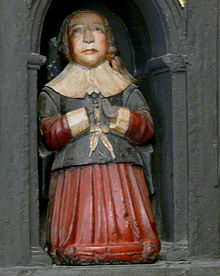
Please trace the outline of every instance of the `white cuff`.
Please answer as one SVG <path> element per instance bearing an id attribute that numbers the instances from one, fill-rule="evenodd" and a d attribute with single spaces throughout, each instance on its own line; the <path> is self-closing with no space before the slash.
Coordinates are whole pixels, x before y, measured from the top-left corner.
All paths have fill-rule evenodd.
<path id="1" fill-rule="evenodd" d="M 71 111 L 67 113 L 66 112 L 67 121 L 73 137 L 77 137 L 89 130 L 89 119 L 85 108 L 83 107 L 76 110 Z"/>
<path id="2" fill-rule="evenodd" d="M 111 122 L 109 126 L 113 131 L 122 136 L 124 136 L 125 135 L 127 131 L 129 126 L 130 116 L 130 110 L 128 108 L 120 107 L 119 108 L 117 112 L 116 122 Z"/>

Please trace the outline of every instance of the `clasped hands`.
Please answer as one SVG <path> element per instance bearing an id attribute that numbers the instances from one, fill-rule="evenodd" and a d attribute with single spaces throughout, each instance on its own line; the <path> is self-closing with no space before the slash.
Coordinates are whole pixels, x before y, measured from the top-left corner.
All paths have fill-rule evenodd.
<path id="1" fill-rule="evenodd" d="M 94 93 L 91 95 L 87 95 L 86 98 L 86 108 L 90 123 L 90 132 L 96 132 L 100 130 L 105 133 L 109 132 L 109 128 L 110 129 L 121 136 L 124 136 L 126 133 L 128 128 L 130 117 L 130 113 L 129 109 L 121 106 L 118 106 L 112 105 L 110 101 L 102 95 L 100 94 Z M 104 117 L 109 121 L 109 125 L 107 127 L 103 121 Z"/>
<path id="2" fill-rule="evenodd" d="M 103 113 L 107 118 L 110 122 L 115 122 L 116 118 L 117 118 L 117 114 L 119 107 L 119 106 L 112 105 L 108 99 L 103 97 L 103 98 L 95 97 L 97 98 L 92 97 L 91 95 L 87 95 L 87 105 L 86 107 L 89 117 L 94 114 L 94 110 L 98 107 L 99 104 L 99 109 L 101 109 Z M 91 106 L 92 101 L 93 102 L 92 106 Z M 90 99 L 93 98 L 93 101 Z M 99 100 L 97 99 L 99 98 Z"/>

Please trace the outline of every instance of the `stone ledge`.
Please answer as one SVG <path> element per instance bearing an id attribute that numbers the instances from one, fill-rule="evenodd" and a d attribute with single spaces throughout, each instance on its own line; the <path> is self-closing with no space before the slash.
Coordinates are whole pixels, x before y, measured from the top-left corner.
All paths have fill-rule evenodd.
<path id="1" fill-rule="evenodd" d="M 162 56 L 156 57 L 152 57 L 147 63 L 147 69 L 148 73 L 152 72 L 156 73 L 169 72 L 177 73 L 178 72 L 185 72 L 188 61 L 188 57 L 186 55 L 176 54 L 171 54 L 169 53 Z"/>
<path id="2" fill-rule="evenodd" d="M 28 57 L 28 68 L 30 69 L 39 70 L 42 65 L 44 65 L 47 59 L 46 56 L 41 55 L 37 53 L 31 53 Z"/>
<path id="3" fill-rule="evenodd" d="M 122 265 L 102 265 L 80 266 L 59 266 L 53 265 L 49 267 L 31 267 L 33 266 L 25 267 L 0 267 L 0 276 L 23 276 L 21 275 L 30 276 L 57 276 L 59 275 L 66 276 L 130 276 L 178 276 L 182 275 L 189 276 L 215 276 L 220 275 L 220 260 L 212 261 L 205 260 L 207 261 L 170 262 L 160 261 L 154 264 L 150 264 Z"/>

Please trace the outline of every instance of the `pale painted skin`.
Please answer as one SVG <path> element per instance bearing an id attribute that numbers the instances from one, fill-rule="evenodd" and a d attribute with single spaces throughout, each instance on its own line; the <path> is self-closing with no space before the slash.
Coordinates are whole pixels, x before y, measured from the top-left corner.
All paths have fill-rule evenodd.
<path id="1" fill-rule="evenodd" d="M 70 53 L 72 61 L 83 66 L 88 68 L 92 68 L 97 66 L 105 61 L 108 48 L 108 41 L 106 36 L 104 22 L 102 17 L 95 13 L 86 12 L 78 13 L 71 18 L 69 25 L 69 31 L 68 36 Z"/>

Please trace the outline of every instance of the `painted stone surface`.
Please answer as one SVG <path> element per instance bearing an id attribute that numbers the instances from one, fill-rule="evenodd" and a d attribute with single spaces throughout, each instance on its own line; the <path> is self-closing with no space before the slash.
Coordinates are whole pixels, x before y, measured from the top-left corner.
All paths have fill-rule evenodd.
<path id="1" fill-rule="evenodd" d="M 146 184 L 142 167 L 142 161 L 135 147 L 147 143 L 153 135 L 153 124 L 149 108 L 144 98 L 136 85 L 134 79 L 127 71 L 117 53 L 110 27 L 104 17 L 94 12 L 88 11 L 82 11 L 73 14 L 67 18 L 63 28 L 60 49 L 69 62 L 65 69 L 54 79 L 46 84 L 39 97 L 40 115 L 40 127 L 46 147 L 56 152 L 52 167 L 49 196 L 48 225 L 48 234 L 47 241 L 50 254 L 57 263 L 73 264 L 78 263 L 111 262 L 153 262 L 160 251 L 160 242 L 157 235 Z"/>

